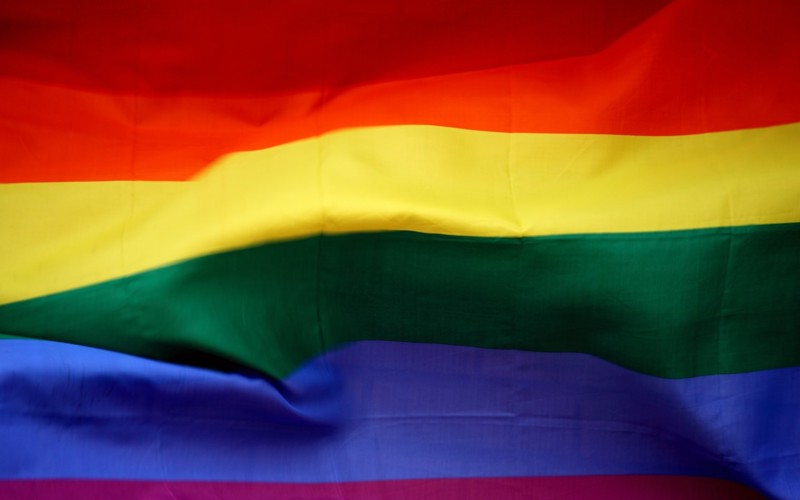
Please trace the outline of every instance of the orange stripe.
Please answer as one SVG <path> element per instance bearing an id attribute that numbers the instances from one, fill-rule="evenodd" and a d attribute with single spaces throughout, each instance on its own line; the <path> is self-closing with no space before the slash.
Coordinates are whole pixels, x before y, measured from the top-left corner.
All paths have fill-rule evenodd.
<path id="1" fill-rule="evenodd" d="M 699 3 L 672 5 L 601 52 L 585 57 L 541 62 L 413 80 L 367 84 L 322 92 L 318 90 L 244 97 L 196 96 L 133 96 L 66 89 L 14 79 L 0 79 L 0 149 L 4 163 L 0 173 L 0 182 L 119 180 L 181 180 L 189 178 L 224 153 L 261 149 L 341 128 L 401 124 L 427 124 L 487 131 L 651 135 L 685 134 L 758 127 L 800 121 L 800 93 L 795 91 L 800 77 L 800 65 L 790 63 L 800 59 L 800 34 L 789 21 L 798 7 L 779 2 L 767 9 L 743 2 L 728 12 L 713 12 Z M 714 14 L 718 22 L 707 22 Z"/>

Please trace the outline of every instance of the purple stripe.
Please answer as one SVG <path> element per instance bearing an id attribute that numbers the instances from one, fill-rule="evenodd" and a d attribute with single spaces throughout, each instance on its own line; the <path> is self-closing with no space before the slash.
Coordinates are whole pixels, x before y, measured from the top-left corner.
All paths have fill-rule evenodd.
<path id="1" fill-rule="evenodd" d="M 693 475 L 725 478 L 750 484 L 779 497 L 800 497 L 800 393 L 796 388 L 800 368 L 672 380 L 638 374 L 586 355 L 492 350 L 452 346 L 373 342 L 355 344 L 314 360 L 280 384 L 255 377 L 177 366 L 89 348 L 40 341 L 0 340 L 0 449 L 12 451 L 0 455 L 0 478 L 91 478 L 291 482 L 327 482 L 427 478 L 641 474 Z"/>
<path id="2" fill-rule="evenodd" d="M 0 498 L 7 500 L 48 500 L 56 498 L 63 500 L 107 499 L 122 500 L 223 500 L 282 500 L 312 498 L 345 498 L 349 500 L 413 500 L 433 498 L 440 500 L 471 500 L 535 498 L 539 500 L 551 499 L 636 500 L 752 500 L 763 498 L 754 491 L 735 483 L 700 477 L 678 476 L 568 476 L 536 478 L 480 478 L 403 480 L 349 483 L 248 483 L 212 482 L 45 480 L 0 481 Z"/>

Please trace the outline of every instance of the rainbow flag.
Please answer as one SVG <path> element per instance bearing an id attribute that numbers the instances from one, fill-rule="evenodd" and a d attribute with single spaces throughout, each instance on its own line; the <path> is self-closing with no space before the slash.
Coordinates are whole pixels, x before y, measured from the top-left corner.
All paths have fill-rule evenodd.
<path id="1" fill-rule="evenodd" d="M 505 499 L 520 498 L 697 499 L 800 498 L 800 28 L 800 5 L 793 0 L 723 1 L 664 0 L 458 1 L 453 0 L 187 1 L 4 0 L 0 13 L 0 499 Z"/>

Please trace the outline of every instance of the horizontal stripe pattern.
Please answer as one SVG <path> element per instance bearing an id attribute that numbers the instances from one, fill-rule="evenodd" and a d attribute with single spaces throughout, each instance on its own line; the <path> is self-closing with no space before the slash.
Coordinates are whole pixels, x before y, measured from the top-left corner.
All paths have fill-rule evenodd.
<path id="1" fill-rule="evenodd" d="M 260 500 L 267 498 L 274 500 L 286 500 L 302 498 L 345 498 L 349 500 L 417 500 L 423 498 L 435 498 L 441 500 L 531 499 L 548 500 L 582 499 L 589 495 L 594 499 L 623 500 L 673 500 L 677 498 L 685 500 L 755 500 L 764 498 L 752 490 L 738 484 L 709 478 L 680 476 L 581 476 L 576 477 L 522 478 L 468 478 L 308 484 L 220 482 L 54 480 L 22 481 L 0 481 L 0 496 L 7 500 L 48 500 L 54 498 L 66 500 L 83 500 L 89 498 L 112 498 L 120 500 Z"/>
<path id="2" fill-rule="evenodd" d="M 799 260 L 800 223 L 667 232 L 516 238 L 471 238 L 401 232 L 322 236 L 271 244 L 200 258 L 121 279 L 0 307 L 0 333 L 72 342 L 147 356 L 214 366 L 223 361 L 242 364 L 274 376 L 284 376 L 307 359 L 344 342 L 365 339 L 414 341 L 528 350 L 586 352 L 644 373 L 673 378 L 768 369 L 800 364 Z"/>
<path id="3" fill-rule="evenodd" d="M 0 236 L 0 450 L 0 496 L 295 497 L 543 497 L 757 497 L 800 498 L 800 405 L 795 388 L 800 372 L 800 258 L 800 155 L 799 32 L 793 24 L 800 10 L 792 0 L 738 3 L 725 9 L 708 2 L 648 0 L 625 6 L 607 0 L 461 4 L 412 0 L 402 6 L 358 0 L 315 5 L 304 0 L 262 11 L 234 0 L 220 13 L 205 4 L 186 12 L 183 0 L 167 0 L 144 10 L 137 0 L 100 5 L 12 0 L 0 7 L 0 183 Z M 107 351 L 37 339 L 89 344 Z"/>
<path id="4" fill-rule="evenodd" d="M 31 183 L 0 186 L 0 283 L 0 303 L 13 302 L 123 276 L 192 257 L 264 242 L 314 234 L 394 230 L 473 236 L 513 236 L 669 230 L 800 221 L 800 150 L 797 146 L 800 124 L 759 129 L 676 137 L 521 134 L 509 134 L 417 126 L 389 127 L 343 131 L 267 150 L 229 155 L 194 182 Z"/>
<path id="5" fill-rule="evenodd" d="M 165 64 L 149 71 L 133 71 L 137 81 L 134 94 L 114 93 L 102 85 L 118 78 L 100 75 L 88 82 L 101 88 L 92 90 L 70 89 L 37 71 L 65 73 L 64 61 L 76 56 L 78 40 L 58 43 L 72 31 L 41 30 L 14 20 L 5 38 L 16 50 L 0 50 L 0 70 L 8 75 L 0 79 L 0 146 L 5 163 L 0 172 L 1 182 L 77 181 L 138 179 L 177 180 L 190 178 L 222 155 L 235 151 L 261 149 L 347 127 L 423 124 L 502 132 L 656 135 L 687 134 L 768 126 L 800 121 L 800 97 L 794 87 L 799 78 L 800 38 L 791 20 L 797 17 L 797 6 L 787 1 L 743 2 L 721 9 L 705 3 L 673 2 L 608 45 L 606 41 L 581 57 L 529 61 L 527 57 L 508 65 L 495 63 L 463 73 L 448 65 L 461 48 L 425 43 L 426 56 L 440 58 L 438 71 L 424 78 L 394 78 L 378 83 L 319 83 L 271 92 L 271 84 L 291 84 L 290 70 L 277 71 L 265 62 L 265 55 L 287 43 L 261 47 L 258 57 L 247 61 L 254 72 L 268 71 L 269 80 L 254 93 L 214 93 L 212 84 L 205 94 L 195 87 L 207 77 L 219 78 L 224 85 L 254 83 L 251 77 L 232 79 L 230 72 L 214 72 L 207 67 L 211 54 L 194 53 L 202 44 L 177 40 L 164 41 L 174 54 L 201 56 L 200 74 L 181 74 L 188 67 Z M 597 23 L 591 9 L 619 10 L 615 2 L 583 2 L 572 14 L 591 18 L 589 30 L 616 31 L 615 23 L 642 15 L 638 9 L 656 9 L 641 2 L 606 22 Z M 67 69 L 69 78 L 105 72 L 128 74 L 117 53 L 113 64 Z M 68 8 L 58 1 L 55 7 L 11 14 L 11 18 L 32 19 Z M 527 2 L 518 6 L 492 6 L 493 16 L 503 9 L 563 9 Z M 503 36 L 536 36 L 531 24 L 543 18 L 524 16 L 525 30 Z M 349 53 L 327 42 L 319 48 L 336 52 L 322 58 L 327 63 Z M 125 30 L 133 28 L 130 13 L 116 18 L 112 7 L 107 13 Z M 91 58 L 110 43 L 107 38 L 92 44 L 84 56 Z M 54 64 L 51 44 L 71 49 Z M 437 30 L 437 36 L 451 36 L 455 21 L 448 11 L 446 31 Z M 481 39 L 482 55 L 505 57 L 511 47 L 493 55 Z M 88 22 L 95 8 L 82 8 L 79 22 Z M 368 62 L 361 50 L 353 52 L 360 69 Z M 170 23 L 150 13 L 140 22 Z M 539 41 L 523 44 L 522 50 L 542 50 Z M 554 21 L 574 24 L 574 16 L 546 21 L 550 28 Z M 311 60 L 305 55 L 291 61 L 292 68 Z M 257 35 L 275 34 L 265 29 L 259 16 Z M 181 27 L 190 29 L 185 12 L 180 10 Z M 154 64 L 159 58 L 146 58 L 135 66 Z M 554 31 L 553 36 L 565 36 L 571 29 Z M 316 69 L 307 76 L 317 78 L 325 72 Z M 342 38 L 364 33 L 340 31 Z M 113 39 L 125 44 L 129 40 L 116 34 Z M 421 29 L 411 29 L 418 44 Z M 207 29 L 199 33 L 203 41 L 209 40 Z M 110 29 L 89 24 L 81 29 Z M 585 38 L 581 37 L 567 37 L 569 44 Z M 169 83 L 157 81 L 170 73 Z"/>
<path id="6" fill-rule="evenodd" d="M 670 381 L 635 373 L 586 355 L 478 349 L 454 346 L 375 342 L 356 343 L 312 361 L 285 380 L 271 383 L 244 373 L 223 373 L 167 364 L 84 347 L 36 341 L 5 340 L 0 343 L 2 389 L 0 437 L 6 450 L 15 450 L 0 457 L 0 476 L 4 479 L 75 478 L 178 481 L 230 481 L 311 483 L 416 479 L 617 475 L 672 475 L 712 477 L 752 485 L 777 498 L 791 498 L 797 489 L 800 406 L 793 394 L 798 368 Z"/>

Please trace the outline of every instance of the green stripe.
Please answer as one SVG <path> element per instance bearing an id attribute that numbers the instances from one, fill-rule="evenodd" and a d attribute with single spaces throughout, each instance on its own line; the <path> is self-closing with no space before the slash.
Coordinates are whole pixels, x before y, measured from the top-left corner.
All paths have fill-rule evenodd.
<path id="1" fill-rule="evenodd" d="M 283 377 L 304 361 L 343 342 L 368 339 L 454 344 L 495 348 L 589 353 L 643 373 L 672 378 L 767 369 L 800 365 L 800 223 L 666 232 L 521 238 L 473 238 L 395 232 L 316 237 L 261 246 L 196 259 L 109 282 L 0 307 L 0 331 L 7 334 L 66 341 L 198 365 L 243 364 L 276 377 Z"/>

